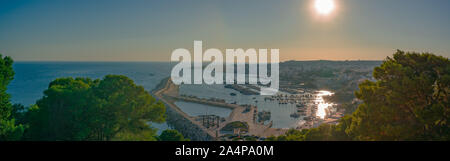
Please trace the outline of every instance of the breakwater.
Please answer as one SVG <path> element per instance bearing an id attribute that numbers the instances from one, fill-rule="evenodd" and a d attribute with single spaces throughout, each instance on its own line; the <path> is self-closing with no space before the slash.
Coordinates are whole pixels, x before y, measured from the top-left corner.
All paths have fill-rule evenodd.
<path id="1" fill-rule="evenodd" d="M 185 113 L 173 103 L 177 100 L 173 96 L 178 95 L 178 86 L 172 83 L 171 79 L 167 78 L 162 81 L 152 92 L 152 93 L 156 98 L 164 103 L 166 107 L 166 112 L 167 116 L 166 120 L 169 125 L 184 135 L 184 137 L 188 138 L 194 141 L 211 141 L 216 140 L 215 134 L 211 131 L 208 130 L 199 123 Z"/>

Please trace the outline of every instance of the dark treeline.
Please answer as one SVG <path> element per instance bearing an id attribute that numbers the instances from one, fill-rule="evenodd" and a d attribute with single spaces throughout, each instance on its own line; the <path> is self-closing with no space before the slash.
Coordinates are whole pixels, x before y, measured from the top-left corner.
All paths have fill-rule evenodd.
<path id="1" fill-rule="evenodd" d="M 450 110 L 449 106 L 450 64 L 449 59 L 441 56 L 437 56 L 429 53 L 406 53 L 402 51 L 397 51 L 392 58 L 388 57 L 380 66 L 374 69 L 373 76 L 377 81 L 366 81 L 359 84 L 359 91 L 355 91 L 355 96 L 362 101 L 352 114 L 344 116 L 337 125 L 323 124 L 317 128 L 301 130 L 291 130 L 283 136 L 275 137 L 271 137 L 267 140 L 285 141 L 324 140 L 366 140 L 370 141 L 385 140 L 450 140 L 450 129 L 449 122 Z"/>
<path id="2" fill-rule="evenodd" d="M 98 141 L 119 140 L 135 140 L 150 141 L 154 140 L 173 141 L 179 141 L 186 140 L 177 130 L 166 130 L 159 136 L 156 135 L 157 130 L 149 125 L 150 121 L 160 123 L 165 121 L 165 107 L 163 103 L 158 101 L 149 94 L 142 86 L 138 86 L 130 79 L 124 76 L 116 75 L 108 75 L 101 79 L 94 80 L 87 78 L 60 78 L 52 81 L 44 92 L 44 96 L 40 99 L 36 101 L 36 104 L 29 107 L 25 107 L 19 104 L 12 105 L 10 102 L 10 95 L 6 93 L 7 86 L 14 77 L 14 72 L 12 67 L 13 61 L 10 57 L 4 57 L 0 56 L 0 141 L 11 140 L 44 140 L 48 141 L 71 140 L 94 140 Z"/>

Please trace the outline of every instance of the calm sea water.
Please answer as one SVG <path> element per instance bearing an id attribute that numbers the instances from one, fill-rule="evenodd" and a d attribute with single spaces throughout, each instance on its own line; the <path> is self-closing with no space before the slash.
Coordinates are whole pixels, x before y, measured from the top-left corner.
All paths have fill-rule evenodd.
<path id="1" fill-rule="evenodd" d="M 175 104 L 183 111 L 187 114 L 191 116 L 208 115 L 214 115 L 222 117 L 228 117 L 232 111 L 232 110 L 227 108 L 223 108 L 207 105 L 194 103 L 181 101 L 175 102 Z"/>

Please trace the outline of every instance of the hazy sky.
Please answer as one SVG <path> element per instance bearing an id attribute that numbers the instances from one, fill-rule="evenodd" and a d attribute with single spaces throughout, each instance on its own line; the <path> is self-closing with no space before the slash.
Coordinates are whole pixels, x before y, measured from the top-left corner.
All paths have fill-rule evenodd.
<path id="1" fill-rule="evenodd" d="M 335 0 L 337 7 L 329 16 L 319 16 L 313 9 L 313 0 L 178 0 L 163 0 L 159 1 L 139 0 L 0 0 L 0 52 L 20 61 L 28 60 L 99 61 L 170 61 L 171 52 L 178 48 L 186 48 L 192 51 L 194 40 L 203 40 L 203 48 L 220 48 L 223 52 L 227 48 L 280 48 L 280 60 L 315 60 L 319 59 L 340 60 L 380 60 L 390 55 L 397 49 L 422 52 L 426 51 L 449 57 L 450 53 L 450 0 Z"/>

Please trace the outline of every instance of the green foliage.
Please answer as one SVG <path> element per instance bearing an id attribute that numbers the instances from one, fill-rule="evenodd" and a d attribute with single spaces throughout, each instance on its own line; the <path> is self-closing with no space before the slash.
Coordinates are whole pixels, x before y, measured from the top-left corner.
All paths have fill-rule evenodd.
<path id="1" fill-rule="evenodd" d="M 221 130 L 224 131 L 233 131 L 233 129 L 240 129 L 242 131 L 248 131 L 248 127 L 249 128 L 247 123 L 245 122 L 238 121 L 234 121 L 234 122 L 229 123 L 222 128 Z"/>
<path id="2" fill-rule="evenodd" d="M 189 139 L 185 139 L 181 133 L 180 133 L 176 130 L 172 130 L 168 129 L 170 130 L 164 130 L 158 138 L 158 140 L 163 141 L 189 141 Z"/>
<path id="3" fill-rule="evenodd" d="M 145 130 L 138 132 L 134 132 L 126 131 L 118 132 L 114 138 L 111 139 L 114 141 L 157 141 L 156 131 L 158 130 L 154 129 L 147 129 L 149 130 Z"/>
<path id="4" fill-rule="evenodd" d="M 337 108 L 343 109 L 344 113 L 347 114 L 351 115 L 355 110 L 356 112 L 357 106 L 358 108 L 358 103 L 354 102 L 356 103 L 343 103 L 337 106 Z"/>
<path id="5" fill-rule="evenodd" d="M 301 131 L 290 130 L 286 135 L 275 137 L 271 137 L 267 140 L 338 140 L 450 140 L 450 131 L 449 120 L 450 112 L 449 107 L 450 63 L 448 58 L 427 53 L 420 54 L 416 53 L 406 53 L 402 51 L 397 51 L 392 58 L 388 57 L 380 67 L 376 67 L 373 73 L 376 82 L 366 81 L 359 85 L 359 91 L 355 92 L 356 97 L 363 101 L 352 115 L 348 115 L 342 118 L 338 125 L 323 125 L 319 127 Z"/>
<path id="6" fill-rule="evenodd" d="M 21 139 L 24 129 L 25 131 L 25 126 L 20 124 L 16 124 L 15 118 L 13 116 L 13 110 L 12 106 L 10 102 L 10 95 L 6 92 L 8 84 L 13 80 L 14 76 L 14 72 L 12 68 L 13 61 L 9 56 L 3 57 L 0 53 L 0 141 L 7 140 L 17 140 Z"/>
<path id="7" fill-rule="evenodd" d="M 293 129 L 290 129 L 283 135 L 276 137 L 272 136 L 267 138 L 266 141 L 305 141 L 305 132 L 306 134 L 307 130 L 301 130 L 301 131 Z"/>
<path id="8" fill-rule="evenodd" d="M 60 78 L 51 82 L 47 90 L 44 91 L 44 97 L 36 102 L 36 106 L 30 108 L 26 115 L 26 122 L 30 125 L 30 129 L 26 132 L 26 137 L 35 140 L 81 140 L 87 138 L 87 133 L 82 130 L 87 131 L 86 121 L 88 123 L 90 118 L 88 114 L 93 110 L 88 101 L 90 99 L 89 90 L 94 83 L 91 79 L 79 78 L 75 79 L 71 78 Z"/>
<path id="9" fill-rule="evenodd" d="M 268 138 L 267 141 L 332 141 L 330 140 L 348 141 L 353 140 L 345 131 L 348 123 L 349 116 L 347 116 L 340 120 L 340 124 L 337 125 L 323 124 L 316 128 L 306 129 L 301 130 L 301 131 L 293 129 L 291 129 L 283 135 L 276 137 L 273 136 Z"/>
<path id="10" fill-rule="evenodd" d="M 16 124 L 14 119 L 9 119 L 11 120 L 0 120 L 0 141 L 16 141 L 21 139 L 25 128 L 26 127 L 20 124 L 18 125 Z"/>
<path id="11" fill-rule="evenodd" d="M 256 141 L 259 139 L 255 136 L 245 136 L 242 138 L 246 141 Z"/>
<path id="12" fill-rule="evenodd" d="M 62 78 L 52 81 L 49 85 L 48 89 L 44 91 L 44 97 L 37 101 L 36 106 L 30 108 L 26 114 L 25 121 L 30 125 L 30 129 L 26 133 L 26 138 L 32 140 L 155 140 L 155 130 L 146 122 L 163 122 L 165 119 L 165 107 L 161 102 L 157 102 L 153 97 L 140 86 L 135 85 L 133 81 L 125 76 L 111 75 L 106 75 L 103 80 L 93 80 L 86 78 Z"/>
<path id="13" fill-rule="evenodd" d="M 360 140 L 449 140 L 450 130 L 448 119 L 450 115 L 449 105 L 450 65 L 448 58 L 446 58 L 427 53 L 420 54 L 416 53 L 406 53 L 402 51 L 397 51 L 392 58 L 388 58 L 380 67 L 376 67 L 373 74 L 377 82 L 365 81 L 359 85 L 360 90 L 355 93 L 358 99 L 365 101 L 358 108 L 353 115 L 353 121 L 348 132 L 355 134 L 356 138 Z"/>

